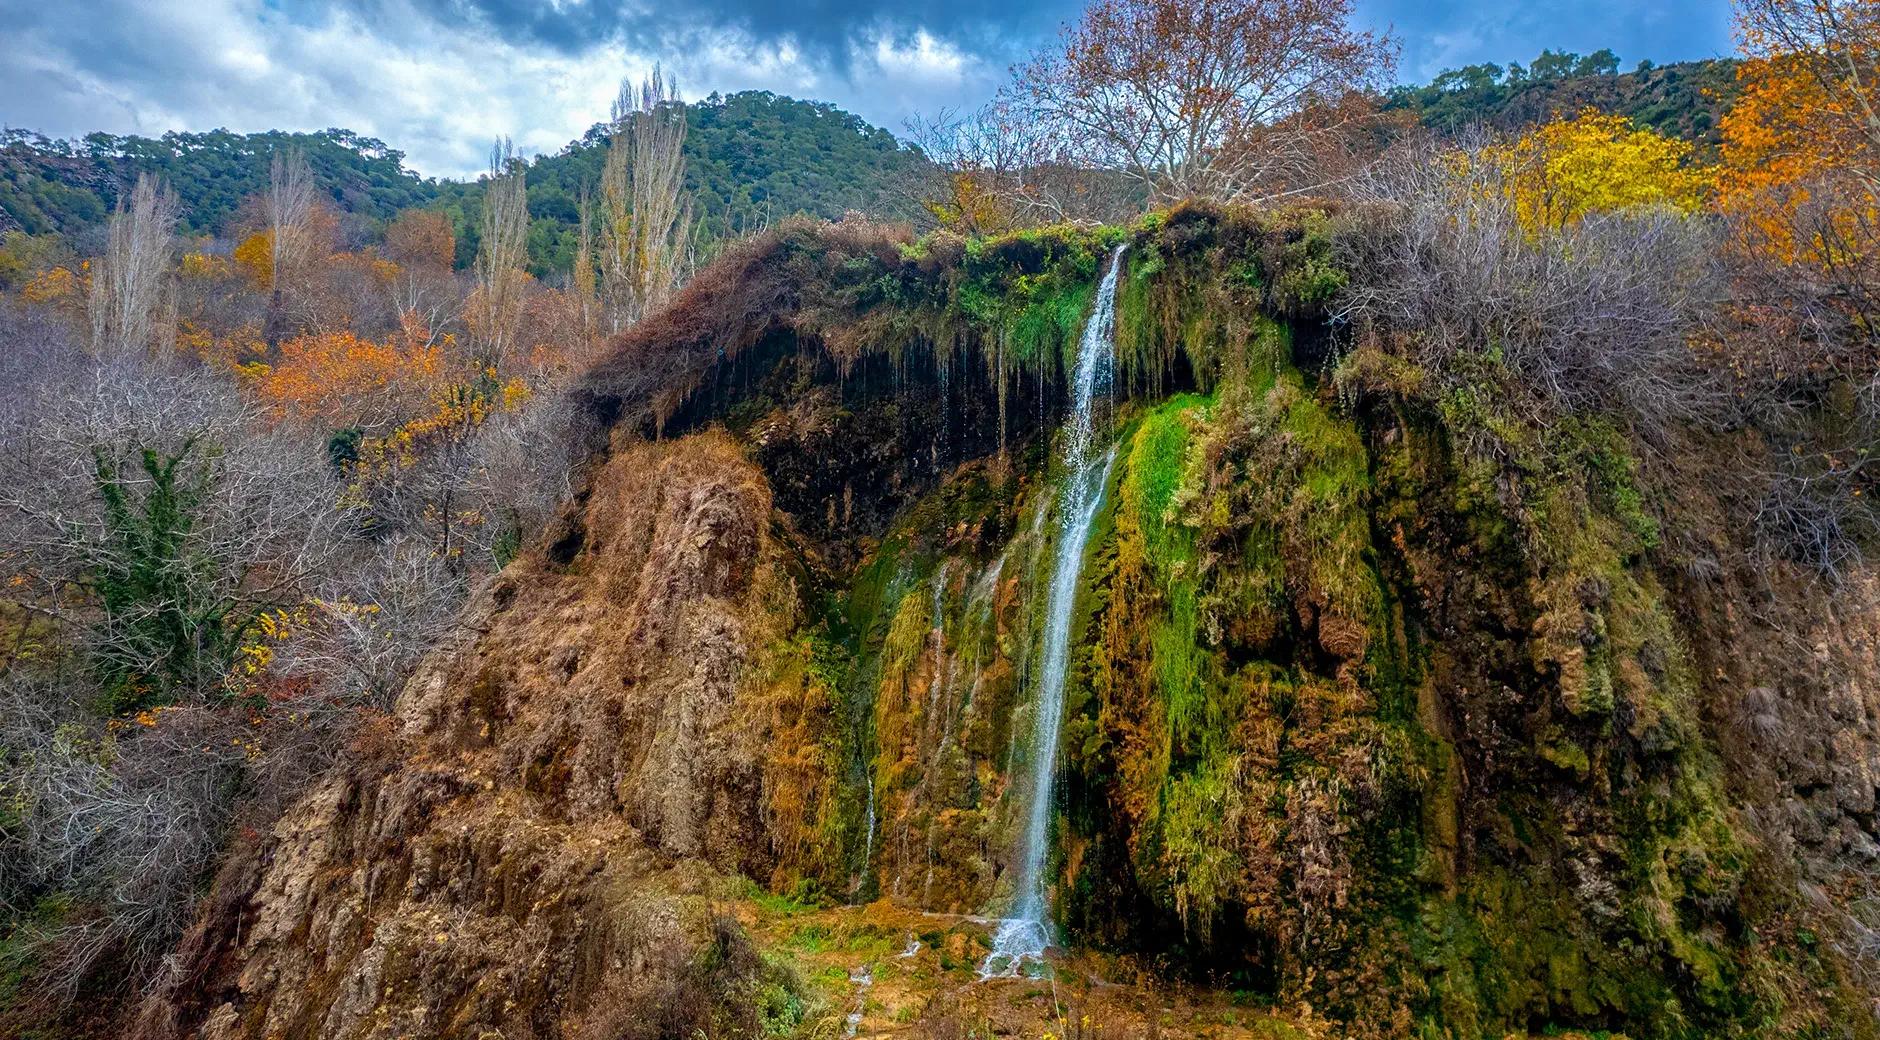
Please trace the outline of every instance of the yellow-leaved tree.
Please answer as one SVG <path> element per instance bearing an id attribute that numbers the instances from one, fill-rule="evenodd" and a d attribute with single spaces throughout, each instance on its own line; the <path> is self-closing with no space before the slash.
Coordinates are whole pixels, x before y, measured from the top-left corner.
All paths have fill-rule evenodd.
<path id="1" fill-rule="evenodd" d="M 1590 213 L 1644 205 L 1664 205 L 1689 213 L 1702 206 L 1713 182 L 1710 172 L 1693 161 L 1691 144 L 1636 126 L 1630 119 L 1587 109 L 1576 117 L 1548 122 L 1509 142 L 1489 145 L 1482 150 L 1481 159 L 1497 170 L 1514 203 L 1521 225 L 1531 232 L 1566 227 Z"/>
<path id="2" fill-rule="evenodd" d="M 266 291 L 273 286 L 273 252 L 269 233 L 264 230 L 249 235 L 232 250 L 232 259 L 248 276 L 255 288 Z"/>

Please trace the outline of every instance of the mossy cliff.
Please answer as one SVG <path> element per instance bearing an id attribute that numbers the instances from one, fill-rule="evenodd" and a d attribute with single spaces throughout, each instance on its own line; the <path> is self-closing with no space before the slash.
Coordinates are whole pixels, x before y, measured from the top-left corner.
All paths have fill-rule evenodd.
<path id="1" fill-rule="evenodd" d="M 1059 475 L 1049 463 L 1065 368 L 1108 251 L 1128 242 L 1118 298 L 1117 450 L 1078 591 L 1051 871 L 1058 922 L 1068 943 L 1130 956 L 1154 978 L 1228 990 L 1339 1036 L 1491 1037 L 1574 1029 L 1653 1037 L 1875 1036 L 1869 984 L 1826 938 L 1827 917 L 1803 895 L 1813 867 L 1764 824 L 1783 769 L 1755 770 L 1723 720 L 1745 677 L 1714 663 L 1733 591 L 1702 602 L 1672 553 L 1626 437 L 1598 415 L 1531 429 L 1499 409 L 1493 391 L 1437 397 L 1399 356 L 1340 343 L 1325 314 L 1341 288 L 1337 215 L 1184 209 L 1123 229 L 1050 229 L 989 241 L 904 238 L 862 225 L 791 225 L 731 252 L 589 374 L 582 397 L 608 434 L 579 498 L 547 536 L 499 577 L 459 642 L 436 655 L 400 701 L 401 728 L 230 868 L 181 962 L 192 980 L 152 999 L 150 1022 L 213 1036 L 780 1035 L 812 1027 L 801 981 L 714 911 L 739 875 L 803 903 L 889 900 L 911 911 L 994 913 L 1010 890 L 1028 712 Z M 1851 657 L 1828 683 L 1861 685 Z M 937 1008 L 910 1028 L 946 1034 Z"/>

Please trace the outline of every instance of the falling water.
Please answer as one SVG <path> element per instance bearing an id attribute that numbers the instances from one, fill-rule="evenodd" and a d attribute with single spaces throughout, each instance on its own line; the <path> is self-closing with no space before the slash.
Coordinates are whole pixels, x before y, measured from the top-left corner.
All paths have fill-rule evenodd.
<path id="1" fill-rule="evenodd" d="M 866 827 L 865 850 L 863 865 L 865 876 L 872 864 L 873 846 L 877 825 L 875 802 L 875 782 L 872 768 L 867 775 Z"/>
<path id="2" fill-rule="evenodd" d="M 1021 840 L 1013 906 L 995 934 L 993 948 L 981 968 L 982 974 L 1016 974 L 1026 961 L 1039 959 L 1050 942 L 1043 872 L 1049 838 L 1057 748 L 1062 718 L 1072 616 L 1086 540 L 1099 507 L 1113 451 L 1107 446 L 1107 429 L 1099 429 L 1095 407 L 1108 398 L 1114 365 L 1114 297 L 1124 246 L 1118 246 L 1099 286 L 1091 318 L 1085 327 L 1076 358 L 1071 414 L 1064 430 L 1061 457 L 1065 475 L 1057 506 L 1058 532 L 1047 598 L 1030 741 L 1030 799 Z"/>

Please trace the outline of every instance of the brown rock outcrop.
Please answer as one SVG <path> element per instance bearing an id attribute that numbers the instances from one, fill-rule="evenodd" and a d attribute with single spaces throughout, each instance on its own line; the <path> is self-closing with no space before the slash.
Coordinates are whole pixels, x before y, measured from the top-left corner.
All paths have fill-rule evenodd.
<path id="1" fill-rule="evenodd" d="M 764 872 L 771 857 L 761 811 L 763 733 L 747 721 L 765 713 L 741 708 L 755 649 L 791 618 L 769 535 L 770 497 L 763 478 L 729 437 L 709 433 L 674 442 L 624 446 L 602 465 L 562 522 L 554 550 L 520 559 L 480 594 L 455 642 L 434 653 L 410 682 L 396 709 L 397 729 L 359 761 L 310 792 L 251 853 L 224 870 L 213 909 L 184 947 L 178 981 L 152 1001 L 145 1023 L 150 1032 L 211 1037 L 520 1037 L 578 1035 L 600 1022 L 636 1021 L 658 1034 L 666 1017 L 702 1014 L 711 997 L 694 977 L 697 950 L 728 939 L 715 931 L 700 879 L 724 871 Z"/>

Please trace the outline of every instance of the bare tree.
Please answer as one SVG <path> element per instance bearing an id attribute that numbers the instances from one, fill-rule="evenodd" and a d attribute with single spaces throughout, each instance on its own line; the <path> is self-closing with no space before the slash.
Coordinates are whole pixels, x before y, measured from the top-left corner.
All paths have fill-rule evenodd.
<path id="1" fill-rule="evenodd" d="M 685 190 L 687 113 L 674 83 L 657 68 L 637 89 L 625 80 L 613 105 L 611 142 L 601 181 L 603 233 L 602 276 L 610 328 L 615 333 L 661 307 L 686 277 L 690 259 L 693 204 Z"/>
<path id="2" fill-rule="evenodd" d="M 321 576 L 314 603 L 317 613 L 301 636 L 283 645 L 273 663 L 281 674 L 311 679 L 313 688 L 326 692 L 328 705 L 345 709 L 360 705 L 388 711 L 401 686 L 422 656 L 451 630 L 469 586 L 424 538 L 398 531 L 369 546 Z"/>
<path id="3" fill-rule="evenodd" d="M 3 562 L 21 603 L 84 633 L 90 659 L 124 683 L 127 697 L 162 694 L 174 699 L 202 698 L 220 689 L 245 630 L 259 610 L 302 599 L 309 580 L 326 566 L 336 537 L 338 489 L 318 441 L 267 423 L 258 406 L 212 372 L 177 361 L 135 355 L 96 363 L 6 358 L 6 368 L 37 367 L 30 381 L 0 377 L 0 540 L 11 550 Z"/>
<path id="4" fill-rule="evenodd" d="M 1537 234 L 1522 225 L 1499 165 L 1481 156 L 1482 141 L 1455 147 L 1427 142 L 1404 145 L 1353 185 L 1363 204 L 1361 224 L 1340 238 L 1351 277 L 1338 318 L 1400 339 L 1421 367 L 1437 380 L 1456 386 L 1499 372 L 1508 403 L 1527 406 L 1530 418 L 1543 425 L 1570 411 L 1604 408 L 1646 426 L 1710 415 L 1730 397 L 1729 389 L 1696 361 L 1689 341 L 1724 293 L 1716 257 L 1718 232 L 1712 221 L 1668 208 L 1638 208 L 1591 214 L 1572 226 Z"/>
<path id="5" fill-rule="evenodd" d="M 996 234 L 1016 227 L 1058 222 L 1117 222 L 1139 211 L 1146 196 L 1137 183 L 1117 171 L 1080 164 L 1050 128 L 1027 117 L 1010 100 L 1000 99 L 964 116 L 944 111 L 935 117 L 910 119 L 906 127 L 912 139 L 934 164 L 913 187 L 916 201 L 942 226 L 970 234 Z"/>
<path id="6" fill-rule="evenodd" d="M 1039 55 L 1019 70 L 1005 97 L 1029 120 L 1059 136 L 1075 165 L 1115 169 L 1131 177 L 1157 203 L 1192 197 L 1234 199 L 1301 190 L 1314 135 L 1339 132 L 1361 109 L 1336 101 L 1381 85 L 1394 65 L 1396 51 L 1390 39 L 1351 29 L 1349 0 L 1096 0 L 1075 26 L 1066 28 L 1061 48 Z"/>
<path id="7" fill-rule="evenodd" d="M 338 488 L 317 441 L 273 426 L 213 369 L 139 351 L 91 358 L 31 329 L 0 325 L 0 577 L 10 603 L 55 622 L 48 630 L 69 637 L 70 654 L 33 657 L 10 653 L 0 677 L 0 786 L 8 807 L 0 816 L 0 903 L 9 929 L 36 962 L 30 991 L 54 1000 L 70 999 L 106 963 L 140 977 L 156 964 L 187 920 L 231 828 L 236 802 L 266 768 L 249 710 L 229 711 L 226 700 L 245 638 L 261 610 L 300 602 L 331 565 L 338 524 Z M 49 896 L 70 902 L 70 911 L 50 921 L 28 911 Z M 101 707 L 147 708 L 132 725 L 102 717 Z"/>
<path id="8" fill-rule="evenodd" d="M 597 328 L 599 300 L 597 290 L 593 200 L 590 186 L 584 183 L 577 198 L 577 215 L 579 223 L 577 250 L 572 273 L 572 285 L 579 304 L 583 353 L 592 346 Z"/>
<path id="9" fill-rule="evenodd" d="M 304 154 L 296 148 L 274 154 L 270 167 L 270 188 L 264 203 L 269 236 L 270 290 L 265 337 L 271 353 L 284 337 L 286 286 L 297 277 L 311 247 L 309 225 L 314 203 L 314 192 L 311 171 Z"/>
<path id="10" fill-rule="evenodd" d="M 490 519 L 472 538 L 484 555 L 501 565 L 549 519 L 559 505 L 573 496 L 573 475 L 593 431 L 587 413 L 577 406 L 566 387 L 550 385 L 539 390 L 524 408 L 496 412 L 479 425 L 467 445 L 470 461 L 465 491 L 479 512 Z"/>
<path id="11" fill-rule="evenodd" d="M 116 956 L 137 976 L 152 970 L 191 916 L 200 886 L 222 850 L 246 752 L 242 723 L 199 708 L 169 709 L 162 724 L 113 734 L 90 713 L 84 698 L 96 692 L 82 683 L 44 681 L 9 674 L 0 679 L 0 787 L 7 791 L 10 812 L 0 830 L 0 905 L 17 913 L 19 904 L 53 892 L 79 901 L 71 913 L 16 938 L 35 942 L 42 961 L 35 976 L 55 988 L 54 998 L 70 1000 L 104 958 Z"/>
<path id="12" fill-rule="evenodd" d="M 501 371 L 516 340 L 526 284 L 528 214 L 525 164 L 516 157 L 512 142 L 505 136 L 493 144 L 482 207 L 480 240 L 475 269 L 478 283 L 474 320 L 479 366 Z"/>
<path id="13" fill-rule="evenodd" d="M 122 200 L 107 224 L 107 246 L 93 273 L 89 299 L 92 350 L 102 358 L 146 353 L 162 339 L 173 341 L 174 324 L 167 320 L 166 309 L 174 304 L 168 291 L 173 238 L 179 211 L 176 198 L 147 175 L 140 175 L 127 206 Z"/>
<path id="14" fill-rule="evenodd" d="M 533 534 L 550 512 L 572 492 L 570 481 L 578 456 L 590 443 L 583 412 L 573 404 L 566 391 L 551 384 L 536 391 L 525 408 L 494 408 L 479 420 L 454 423 L 432 434 L 420 451 L 397 458 L 365 475 L 353 491 L 376 530 L 422 538 L 453 575 L 464 576 L 505 564 Z"/>

